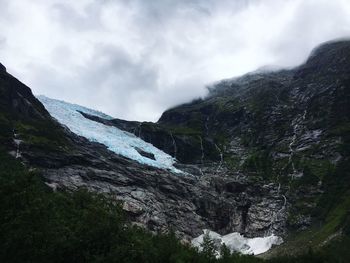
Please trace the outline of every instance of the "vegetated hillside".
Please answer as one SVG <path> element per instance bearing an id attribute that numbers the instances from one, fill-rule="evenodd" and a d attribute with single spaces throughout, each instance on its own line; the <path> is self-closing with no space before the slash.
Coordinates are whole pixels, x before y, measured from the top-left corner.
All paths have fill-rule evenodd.
<path id="1" fill-rule="evenodd" d="M 13 138 L 15 134 L 20 132 L 22 135 L 22 140 L 25 140 L 28 147 L 32 147 L 41 151 L 63 151 L 65 146 L 69 145 L 62 128 L 58 123 L 54 121 L 44 107 L 33 95 L 30 89 L 15 78 L 6 72 L 6 68 L 0 63 L 0 130 L 1 128 L 0 139 L 1 145 L 7 149 L 13 149 Z"/>
<path id="2" fill-rule="evenodd" d="M 154 231 L 162 231 L 172 228 L 179 237 L 192 238 L 200 234 L 204 227 L 224 234 L 236 231 L 251 237 L 273 233 L 284 236 L 286 243 L 270 252 L 270 256 L 281 254 L 295 254 L 307 251 L 310 246 L 326 260 L 324 253 L 345 260 L 349 243 L 349 201 L 350 177 L 349 173 L 350 41 L 339 41 L 323 45 L 315 50 L 306 63 L 295 69 L 275 72 L 253 73 L 235 79 L 222 81 L 213 87 L 208 97 L 166 111 L 157 123 L 141 123 L 118 120 L 109 120 L 83 114 L 87 118 L 129 131 L 175 157 L 179 160 L 178 168 L 189 173 L 180 177 L 164 170 L 141 165 L 107 150 L 103 145 L 90 142 L 73 134 L 51 118 L 41 104 L 32 95 L 29 89 L 11 76 L 2 68 L 0 75 L 0 116 L 2 151 L 10 153 L 32 170 L 35 169 L 52 188 L 73 190 L 82 187 L 98 192 L 109 193 L 121 201 L 129 219 L 139 223 Z M 311 254 L 308 262 L 315 256 Z"/>

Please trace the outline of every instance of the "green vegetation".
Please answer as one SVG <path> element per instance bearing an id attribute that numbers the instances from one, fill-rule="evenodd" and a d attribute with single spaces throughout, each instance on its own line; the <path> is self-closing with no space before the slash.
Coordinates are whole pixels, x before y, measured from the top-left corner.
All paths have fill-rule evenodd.
<path id="1" fill-rule="evenodd" d="M 59 151 L 64 151 L 69 150 L 70 144 L 63 132 L 61 127 L 57 124 L 48 120 L 32 120 L 24 118 L 15 120 L 13 116 L 7 113 L 0 112 L 0 145 L 8 145 L 12 143 L 13 136 L 14 136 L 13 132 L 14 130 L 19 134 L 19 138 L 27 145 L 41 150 L 46 152 Z"/>
<path id="2" fill-rule="evenodd" d="M 348 196 L 348 201 L 343 202 L 329 212 L 326 219 L 301 232 L 291 233 L 285 244 L 283 244 L 275 249 L 270 255 L 270 257 L 275 257 L 279 255 L 298 255 L 303 254 L 304 256 L 297 256 L 302 258 L 310 251 L 314 251 L 316 252 L 311 254 L 316 258 L 320 258 L 318 262 L 349 262 L 350 254 L 348 249 L 350 246 L 350 241 L 348 227 L 349 229 L 349 216 L 348 212 L 350 207 L 349 198 Z M 295 262 L 286 260 L 285 262 Z"/>
<path id="3" fill-rule="evenodd" d="M 316 185 L 319 181 L 324 179 L 326 176 L 330 176 L 333 174 L 334 166 L 330 161 L 326 160 L 319 159 L 303 158 L 303 159 L 295 163 L 302 169 L 303 173 L 303 176 L 297 182 L 297 186 L 304 185 L 302 186 L 311 185 Z"/>
<path id="4" fill-rule="evenodd" d="M 320 219 L 326 218 L 326 221 L 336 220 L 341 213 L 341 218 L 348 218 L 346 223 L 349 227 L 350 225 L 349 219 L 350 211 L 350 165 L 349 161 L 345 160 L 338 164 L 333 173 L 326 177 L 325 178 L 323 183 L 324 185 L 325 193 L 321 197 L 318 203 L 319 203 L 314 216 Z M 338 225 L 343 222 L 338 221 Z"/>
<path id="5" fill-rule="evenodd" d="M 13 134 L 14 130 L 19 135 L 18 139 L 22 140 L 24 144 L 34 148 L 40 149 L 43 152 L 59 152 L 68 150 L 70 146 L 69 140 L 66 137 L 61 126 L 53 121 L 43 106 L 32 94 L 30 89 L 8 74 L 0 71 L 0 145 L 5 147 L 12 144 Z"/>
<path id="6" fill-rule="evenodd" d="M 255 150 L 257 151 L 252 151 L 250 155 L 248 156 L 243 165 L 243 168 L 248 172 L 254 172 L 266 179 L 271 179 L 273 174 L 272 171 L 272 163 L 268 151 L 264 150 Z"/>
<path id="7" fill-rule="evenodd" d="M 48 152 L 56 151 L 69 150 L 70 145 L 61 128 L 58 124 L 48 121 L 35 121 L 31 120 L 29 121 L 17 121 L 13 123 L 13 126 L 20 135 L 20 139 L 24 141 L 28 145 L 35 148 Z"/>
<path id="8" fill-rule="evenodd" d="M 11 123 L 6 115 L 0 112 L 0 145 L 2 145 L 6 144 L 11 136 L 13 136 L 12 131 L 12 127 Z"/>
<path id="9" fill-rule="evenodd" d="M 292 232 L 289 237 L 286 243 L 276 248 L 273 255 L 288 254 L 306 253 L 309 248 L 315 251 L 322 251 L 323 255 L 327 255 L 331 260 L 328 262 L 349 262 L 350 254 L 348 249 L 350 246 L 350 190 L 350 163 L 344 160 L 335 167 L 329 169 L 327 174 L 323 178 L 323 187 L 324 192 L 317 201 L 317 207 L 311 210 L 314 223 L 311 227 L 306 230 L 298 232 Z M 304 197 L 298 200 L 294 205 L 295 214 L 291 213 L 289 220 L 291 222 L 300 214 L 304 213 L 309 214 L 311 209 L 304 205 L 310 202 Z M 302 187 L 301 183 L 298 187 Z"/>
<path id="10" fill-rule="evenodd" d="M 231 170 L 234 171 L 238 171 L 240 167 L 240 162 L 241 160 L 239 156 L 225 155 L 224 158 L 225 165 Z"/>

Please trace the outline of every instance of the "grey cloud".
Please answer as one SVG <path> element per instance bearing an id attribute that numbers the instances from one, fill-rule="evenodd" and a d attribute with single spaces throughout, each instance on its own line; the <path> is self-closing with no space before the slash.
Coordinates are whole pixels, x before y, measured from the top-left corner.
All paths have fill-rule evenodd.
<path id="1" fill-rule="evenodd" d="M 343 25 L 349 25 L 349 21 L 348 12 L 342 8 L 338 8 L 332 4 L 332 1 L 321 5 L 306 4 L 298 7 L 295 11 L 293 18 L 280 35 L 281 40 L 272 45 L 272 49 L 279 59 L 276 63 L 284 65 L 289 63 L 296 64 L 306 59 L 311 50 L 321 43 L 334 39 L 349 35 L 349 28 L 347 27 L 342 28 Z M 322 34 L 319 33 L 321 30 Z M 285 52 L 287 50 L 290 52 Z"/>
<path id="2" fill-rule="evenodd" d="M 5 22 L 11 20 L 11 16 L 9 12 L 9 2 L 6 0 L 0 0 L 0 22 Z"/>
<path id="3" fill-rule="evenodd" d="M 37 91 L 37 93 L 44 93 L 54 97 L 63 99 L 68 95 L 71 101 L 85 104 L 112 114 L 118 111 L 118 117 L 132 120 L 133 116 L 129 113 L 134 110 L 135 104 L 133 97 L 137 93 L 145 91 L 147 94 L 156 93 L 158 76 L 156 70 L 148 65 L 146 60 L 135 61 L 123 50 L 117 47 L 104 45 L 99 44 L 95 46 L 94 53 L 89 61 L 83 66 L 72 68 L 72 75 L 68 76 L 61 80 L 57 78 L 58 73 L 43 65 L 36 69 L 41 77 L 40 86 L 46 87 Z M 57 57 L 66 57 L 70 51 L 66 47 L 62 47 L 53 51 Z M 32 63 L 29 67 L 36 67 Z M 64 63 L 64 60 L 59 63 Z"/>
<path id="4" fill-rule="evenodd" d="M 4 48 L 6 44 L 6 38 L 2 36 L 0 36 L 0 48 Z"/>
<path id="5" fill-rule="evenodd" d="M 96 30 L 102 27 L 100 19 L 102 5 L 97 2 L 92 2 L 80 10 L 82 12 L 79 12 L 73 8 L 70 4 L 64 3 L 56 3 L 51 6 L 50 10 L 52 14 L 54 19 L 68 30 L 68 29 L 79 30 Z"/>
<path id="6" fill-rule="evenodd" d="M 156 120 L 165 109 L 206 94 L 206 84 L 225 78 L 230 78 L 269 64 L 290 67 L 302 62 L 313 47 L 321 42 L 350 35 L 350 2 L 342 0 L 287 0 L 283 1 L 269 0 L 151 0 L 94 0 L 84 1 L 52 0 L 48 1 L 0 0 L 0 33 L 6 40 L 6 45 L 0 43 L 0 55 L 9 70 L 32 87 L 35 93 L 69 101 L 104 111 L 116 117 L 137 120 Z"/>
<path id="7" fill-rule="evenodd" d="M 232 13 L 236 13 L 243 8 L 248 6 L 252 2 L 256 2 L 256 0 L 238 0 L 234 1 L 230 0 L 179 0 L 175 1 L 171 0 L 154 0 L 150 1 L 138 0 L 131 1 L 127 0 L 123 0 L 124 5 L 127 6 L 135 11 L 134 19 L 139 22 L 145 25 L 158 27 L 174 19 L 185 18 L 192 20 L 202 18 L 210 17 L 215 12 L 219 12 L 223 8 L 226 10 L 231 10 Z"/>

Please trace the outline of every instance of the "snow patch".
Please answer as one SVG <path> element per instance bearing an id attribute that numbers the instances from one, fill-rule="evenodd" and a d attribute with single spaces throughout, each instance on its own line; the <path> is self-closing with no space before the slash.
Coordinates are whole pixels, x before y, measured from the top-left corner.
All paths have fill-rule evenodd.
<path id="1" fill-rule="evenodd" d="M 239 252 L 243 254 L 247 254 L 256 255 L 261 254 L 267 251 L 274 245 L 279 245 L 283 243 L 283 238 L 273 235 L 267 236 L 265 237 L 247 238 L 243 236 L 238 232 L 234 232 L 223 236 L 213 231 L 207 230 L 203 230 L 204 234 L 201 235 L 191 241 L 192 246 L 197 247 L 201 250 L 202 249 L 201 244 L 203 243 L 203 239 L 206 234 L 210 236 L 208 237 L 213 240 L 215 244 L 223 245 L 224 243 L 228 249 L 232 252 Z M 218 246 L 218 251 L 220 248 Z"/>
<path id="2" fill-rule="evenodd" d="M 74 104 L 48 98 L 44 96 L 38 96 L 38 98 L 48 111 L 57 121 L 66 126 L 74 133 L 84 137 L 93 142 L 97 142 L 106 145 L 109 150 L 140 163 L 163 169 L 166 169 L 176 173 L 183 173 L 174 167 L 175 159 L 152 145 L 135 136 L 135 135 L 111 126 L 105 125 L 101 123 L 93 121 L 84 117 L 79 111 L 106 119 L 110 120 L 114 118 L 103 113 Z M 154 155 L 155 160 L 142 156 L 136 149 L 140 149 L 143 151 Z"/>

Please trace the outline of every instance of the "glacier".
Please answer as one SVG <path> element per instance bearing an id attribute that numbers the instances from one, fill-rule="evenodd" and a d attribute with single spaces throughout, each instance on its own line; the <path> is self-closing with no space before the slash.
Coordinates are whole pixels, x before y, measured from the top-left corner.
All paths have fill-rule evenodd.
<path id="1" fill-rule="evenodd" d="M 209 237 L 219 249 L 222 244 L 225 244 L 228 249 L 232 252 L 238 252 L 244 254 L 256 255 L 261 254 L 268 251 L 273 245 L 279 245 L 283 243 L 283 239 L 273 234 L 265 237 L 247 238 L 243 236 L 238 232 L 234 232 L 223 236 L 213 231 L 208 230 L 204 229 L 203 234 L 195 238 L 191 241 L 192 246 L 196 247 L 200 250 L 202 249 L 201 245 L 203 241 L 205 235 L 208 235 Z M 219 251 L 217 251 L 217 255 L 219 256 Z"/>
<path id="2" fill-rule="evenodd" d="M 110 120 L 114 118 L 101 112 L 81 106 L 50 98 L 41 95 L 37 97 L 39 100 L 45 107 L 52 117 L 54 117 L 58 122 L 67 127 L 74 133 L 80 136 L 82 136 L 93 142 L 97 142 L 105 145 L 110 150 L 118 154 L 146 165 L 168 170 L 175 173 L 182 173 L 182 171 L 174 167 L 175 159 L 161 150 L 135 136 L 135 135 L 112 126 L 105 125 L 101 123 L 93 121 L 84 117 L 79 111 L 102 118 Z M 137 148 L 154 155 L 155 160 L 146 157 L 142 155 L 136 150 Z"/>

